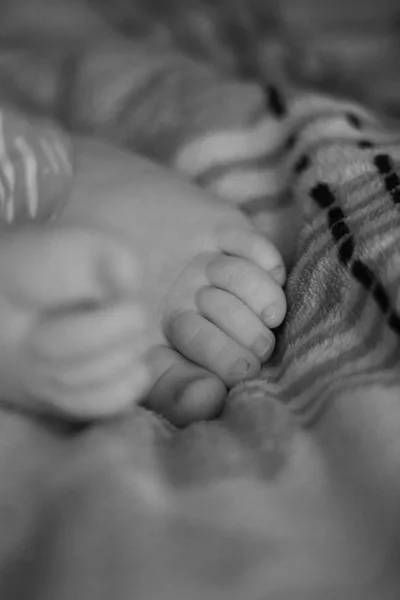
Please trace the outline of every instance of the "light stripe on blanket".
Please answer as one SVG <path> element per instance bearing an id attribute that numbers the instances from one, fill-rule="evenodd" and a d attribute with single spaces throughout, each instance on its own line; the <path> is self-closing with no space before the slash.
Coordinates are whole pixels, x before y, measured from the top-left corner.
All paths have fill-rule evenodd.
<path id="1" fill-rule="evenodd" d="M 45 221 L 55 216 L 62 208 L 68 196 L 72 179 L 72 159 L 70 143 L 66 135 L 51 123 L 33 120 L 6 107 L 1 107 L 0 112 L 0 227 L 12 225 L 16 222 L 20 224 L 34 220 Z"/>
<path id="2" fill-rule="evenodd" d="M 137 44 L 106 33 L 103 38 L 82 47 L 45 40 L 34 38 L 14 38 L 3 41 L 0 57 L 1 97 L 31 111 L 43 113 L 60 121 L 67 129 L 99 135 L 174 168 L 214 194 L 238 205 L 252 203 L 257 207 L 272 207 L 287 189 L 286 178 L 279 171 L 286 144 L 291 142 L 283 132 L 283 124 L 277 119 L 280 109 L 274 86 L 269 87 L 267 103 L 259 84 L 233 80 L 224 80 L 213 67 L 195 61 L 172 50 L 159 52 L 149 44 Z"/>
<path id="3" fill-rule="evenodd" d="M 388 129 L 373 116 L 358 106 L 319 97 L 317 102 L 308 95 L 297 93 L 288 95 L 286 118 L 296 135 L 296 141 L 287 158 L 291 166 L 291 184 L 292 192 L 303 213 L 305 224 L 298 250 L 298 260 L 287 284 L 289 307 L 287 319 L 281 331 L 274 365 L 264 367 L 262 378 L 239 385 L 231 394 L 247 398 L 263 395 L 274 397 L 287 405 L 303 424 L 311 425 L 324 414 L 341 392 L 364 389 L 377 384 L 387 389 L 400 384 L 400 179 L 397 172 L 400 162 L 400 130 Z M 305 121 L 303 116 L 312 106 L 314 110 Z"/>
<path id="4" fill-rule="evenodd" d="M 319 416 L 340 387 L 360 387 L 379 381 L 389 386 L 398 381 L 399 338 L 397 329 L 400 249 L 398 238 L 398 182 L 395 168 L 400 156 L 400 132 L 386 130 L 373 115 L 352 103 L 292 89 L 285 98 L 276 87 L 222 80 L 215 70 L 172 51 L 165 52 L 108 35 L 76 51 L 63 44 L 56 44 L 49 59 L 51 46 L 36 39 L 30 47 L 26 39 L 10 41 L 3 53 L 0 73 L 8 88 L 33 108 L 61 120 L 69 128 L 95 134 L 147 155 L 175 169 L 250 212 L 281 207 L 282 193 L 288 189 L 307 221 L 299 248 L 297 264 L 288 282 L 289 314 L 279 340 L 275 364 L 265 368 L 261 382 L 243 385 L 241 393 L 256 386 L 290 406 L 304 423 L 310 423 Z"/>

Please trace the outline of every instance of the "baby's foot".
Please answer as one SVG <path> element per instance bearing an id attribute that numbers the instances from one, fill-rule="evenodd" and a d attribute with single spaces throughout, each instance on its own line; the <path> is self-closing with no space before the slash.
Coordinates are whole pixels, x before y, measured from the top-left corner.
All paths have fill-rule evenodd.
<path id="1" fill-rule="evenodd" d="M 203 252 L 189 262 L 175 281 L 164 299 L 161 310 L 166 338 L 181 355 L 168 348 L 156 348 L 152 354 L 152 363 L 158 379 L 150 394 L 149 405 L 177 424 L 184 424 L 194 420 L 213 417 L 220 411 L 226 390 L 240 381 L 257 375 L 263 362 L 269 358 L 274 348 L 275 339 L 271 329 L 279 325 L 285 316 L 286 302 L 282 287 L 285 280 L 285 269 L 281 258 L 275 247 L 264 238 L 243 227 L 219 229 L 215 236 L 215 251 Z"/>
<path id="2" fill-rule="evenodd" d="M 77 418 L 107 416 L 126 409 L 135 401 L 141 398 L 148 387 L 149 375 L 142 358 L 146 345 L 143 336 L 145 327 L 143 310 L 134 299 L 140 279 L 138 268 L 129 250 L 102 235 L 66 227 L 49 229 L 39 228 L 5 234 L 0 243 L 0 396 L 2 401 L 22 404 L 30 410 L 54 412 Z"/>

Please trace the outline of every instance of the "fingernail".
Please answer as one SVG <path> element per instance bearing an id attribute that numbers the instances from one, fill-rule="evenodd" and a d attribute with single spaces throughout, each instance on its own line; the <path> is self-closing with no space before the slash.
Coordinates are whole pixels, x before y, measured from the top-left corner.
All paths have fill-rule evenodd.
<path id="1" fill-rule="evenodd" d="M 262 312 L 262 319 L 266 325 L 270 326 L 274 326 L 278 321 L 279 310 L 279 306 L 274 303 L 270 305 Z"/>
<path id="2" fill-rule="evenodd" d="M 271 349 L 274 344 L 274 339 L 271 338 L 264 335 L 261 335 L 256 341 L 253 346 L 254 351 L 261 360 L 270 353 Z"/>
<path id="3" fill-rule="evenodd" d="M 280 286 L 285 282 L 286 275 L 286 271 L 284 267 L 282 266 L 278 266 L 270 271 L 270 274 Z"/>
<path id="4" fill-rule="evenodd" d="M 239 359 L 235 364 L 233 369 L 233 373 L 236 377 L 241 378 L 245 377 L 248 373 L 250 370 L 252 366 L 250 362 L 248 360 L 244 359 Z"/>

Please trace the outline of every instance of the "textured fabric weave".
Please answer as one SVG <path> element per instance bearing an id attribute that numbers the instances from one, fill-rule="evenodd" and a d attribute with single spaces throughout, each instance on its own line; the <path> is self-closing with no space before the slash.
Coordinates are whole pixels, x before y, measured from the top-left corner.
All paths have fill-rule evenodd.
<path id="1" fill-rule="evenodd" d="M 139 43 L 103 35 L 77 58 L 75 50 L 49 53 L 43 39 L 34 52 L 20 41 L 4 51 L 0 72 L 8 98 L 61 121 L 72 129 L 93 133 L 129 148 L 143 151 L 258 217 L 283 209 L 281 202 L 295 203 L 304 221 L 295 263 L 287 285 L 289 313 L 279 337 L 275 363 L 265 368 L 261 378 L 233 389 L 220 419 L 178 430 L 139 408 L 129 418 L 72 432 L 3 411 L 0 420 L 0 598 L 36 600 L 167 600 L 186 597 L 192 600 L 396 600 L 399 596 L 400 499 L 399 264 L 399 189 L 400 131 L 352 102 L 306 92 L 293 85 L 225 79 L 216 70 L 197 63 L 191 58 Z"/>

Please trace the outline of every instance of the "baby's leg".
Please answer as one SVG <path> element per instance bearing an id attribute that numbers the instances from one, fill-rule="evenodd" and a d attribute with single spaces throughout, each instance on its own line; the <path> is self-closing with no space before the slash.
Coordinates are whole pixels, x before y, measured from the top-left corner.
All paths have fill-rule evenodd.
<path id="1" fill-rule="evenodd" d="M 56 215 L 70 189 L 72 181 L 71 148 L 65 135 L 51 125 L 25 118 L 7 109 L 0 113 L 0 367 L 0 398 L 3 403 L 22 404 L 31 410 L 52 410 L 79 417 L 98 416 L 126 408 L 144 392 L 148 381 L 148 372 L 140 358 L 145 349 L 143 311 L 138 307 L 135 296 L 139 278 L 138 267 L 129 250 L 101 234 L 74 228 L 62 228 L 44 223 Z"/>

